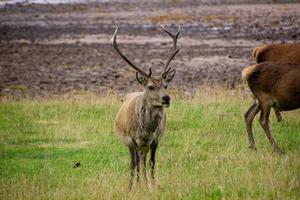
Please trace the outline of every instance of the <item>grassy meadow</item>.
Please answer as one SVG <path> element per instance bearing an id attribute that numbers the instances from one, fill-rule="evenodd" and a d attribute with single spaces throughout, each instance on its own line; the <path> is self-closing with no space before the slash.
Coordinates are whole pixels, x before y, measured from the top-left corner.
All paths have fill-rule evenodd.
<path id="1" fill-rule="evenodd" d="M 117 138 L 114 133 L 113 124 L 116 113 L 121 104 L 120 99 L 114 95 L 108 95 L 104 97 L 93 94 L 76 94 L 64 97 L 35 100 L 25 99 L 21 100 L 3 99 L 0 105 L 0 199 L 184 199 L 300 199 L 300 114 L 299 110 L 283 113 L 284 122 L 277 124 L 273 111 L 271 115 L 271 129 L 276 140 L 281 148 L 285 151 L 284 155 L 273 153 L 270 145 L 256 117 L 254 123 L 254 134 L 258 150 L 254 153 L 248 146 L 243 115 L 252 102 L 251 98 L 240 91 L 203 88 L 192 98 L 186 99 L 173 92 L 173 102 L 167 111 L 169 116 L 168 121 L 168 129 L 157 151 L 156 162 L 156 173 L 157 181 L 155 186 L 147 188 L 144 183 L 135 186 L 133 192 L 128 193 L 129 169 L 129 151 Z M 74 168 L 75 162 L 80 162 L 81 166 Z"/>

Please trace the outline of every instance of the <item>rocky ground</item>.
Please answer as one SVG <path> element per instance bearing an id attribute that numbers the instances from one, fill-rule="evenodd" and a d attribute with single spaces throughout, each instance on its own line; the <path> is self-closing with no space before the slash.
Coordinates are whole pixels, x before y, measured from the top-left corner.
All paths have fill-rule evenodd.
<path id="1" fill-rule="evenodd" d="M 202 4 L 191 1 L 156 1 L 152 3 L 141 1 L 105 1 L 95 3 L 59 4 L 17 4 L 0 7 L 0 86 L 1 96 L 7 95 L 22 96 L 42 96 L 62 94 L 75 90 L 86 90 L 101 93 L 112 91 L 117 91 L 121 93 L 141 89 L 135 78 L 135 73 L 112 49 L 111 40 L 115 27 L 119 26 L 118 42 L 122 51 L 139 66 L 146 70 L 151 66 L 155 73 L 159 73 L 162 68 L 161 62 L 166 60 L 171 52 L 172 40 L 158 27 L 159 22 L 175 32 L 178 24 L 182 25 L 178 47 L 183 48 L 172 64 L 177 70 L 177 74 L 171 87 L 190 94 L 201 85 L 220 85 L 231 88 L 238 87 L 241 83 L 240 73 L 243 68 L 252 63 L 251 52 L 255 46 L 265 43 L 295 42 L 300 40 L 300 4 L 237 4 L 233 5 L 219 4 Z"/>

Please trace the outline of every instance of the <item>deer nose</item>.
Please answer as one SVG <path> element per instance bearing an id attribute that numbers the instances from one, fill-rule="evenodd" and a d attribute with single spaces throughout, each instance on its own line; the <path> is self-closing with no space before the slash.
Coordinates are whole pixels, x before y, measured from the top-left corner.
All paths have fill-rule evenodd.
<path id="1" fill-rule="evenodd" d="M 165 95 L 162 97 L 163 103 L 165 103 L 169 104 L 170 103 L 170 99 L 171 99 L 169 95 Z"/>

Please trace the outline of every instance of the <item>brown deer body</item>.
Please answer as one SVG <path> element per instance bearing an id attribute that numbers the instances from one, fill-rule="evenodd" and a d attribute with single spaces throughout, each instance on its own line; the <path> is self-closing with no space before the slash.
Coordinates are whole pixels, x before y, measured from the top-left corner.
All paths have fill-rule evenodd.
<path id="1" fill-rule="evenodd" d="M 158 145 L 166 129 L 167 117 L 165 110 L 165 108 L 170 106 L 170 97 L 167 92 L 167 85 L 171 82 L 175 75 L 176 70 L 168 67 L 170 62 L 179 51 L 176 46 L 179 29 L 176 35 L 174 35 L 162 27 L 173 39 L 174 52 L 169 58 L 165 65 L 163 72 L 158 76 L 153 76 L 150 68 L 148 74 L 138 68 L 125 57 L 118 48 L 116 41 L 116 37 L 117 29 L 113 38 L 113 45 L 118 54 L 131 66 L 137 71 L 136 76 L 138 82 L 144 86 L 144 92 L 136 92 L 128 94 L 123 100 L 123 103 L 116 117 L 115 124 L 115 129 L 116 133 L 123 143 L 129 148 L 131 159 L 129 190 L 132 190 L 135 169 L 137 173 L 137 181 L 139 181 L 140 162 L 142 167 L 143 173 L 146 182 L 147 184 L 146 165 L 146 157 L 149 150 L 150 150 L 150 156 L 149 163 L 151 167 L 151 177 L 154 182 L 155 153 Z"/>
<path id="2" fill-rule="evenodd" d="M 276 62 L 295 63 L 300 64 L 300 43 L 287 43 L 283 44 L 268 44 L 262 45 L 257 47 L 253 50 L 252 55 L 253 58 L 256 63 L 260 63 L 270 61 Z M 275 111 L 276 117 L 278 122 L 282 121 L 282 117 L 280 113 L 280 111 Z"/>
<path id="3" fill-rule="evenodd" d="M 274 139 L 269 128 L 269 114 L 272 107 L 276 111 L 286 111 L 300 108 L 300 64 L 277 62 L 265 62 L 247 67 L 243 70 L 242 75 L 244 80 L 248 85 L 254 97 L 257 101 L 251 106 L 245 114 L 245 118 L 250 148 L 256 149 L 255 143 L 252 130 L 252 123 L 255 116 L 260 112 L 260 117 L 259 121 L 263 129 L 271 144 L 274 151 L 281 151 Z"/>
<path id="4" fill-rule="evenodd" d="M 292 63 L 296 63 L 300 64 L 300 43 L 287 43 L 283 44 L 267 44 L 259 46 L 254 49 L 252 53 L 252 56 L 256 63 L 260 63 L 268 61 L 281 62 Z"/>

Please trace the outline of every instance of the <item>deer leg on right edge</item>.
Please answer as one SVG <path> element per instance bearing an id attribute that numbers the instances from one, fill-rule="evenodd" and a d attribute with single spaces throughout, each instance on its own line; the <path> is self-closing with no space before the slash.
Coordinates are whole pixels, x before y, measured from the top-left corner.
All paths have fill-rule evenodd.
<path id="1" fill-rule="evenodd" d="M 280 111 L 276 111 L 275 109 L 275 113 L 276 117 L 278 123 L 279 122 L 283 121 Z"/>
<path id="2" fill-rule="evenodd" d="M 252 123 L 254 118 L 261 109 L 260 105 L 255 102 L 248 110 L 245 114 L 244 116 L 245 118 L 247 132 L 249 143 L 250 144 L 249 148 L 256 150 L 255 141 L 253 135 L 252 127 Z"/>
<path id="3" fill-rule="evenodd" d="M 136 165 L 136 149 L 134 145 L 130 146 L 129 145 L 130 157 L 131 155 L 130 171 L 130 176 L 129 187 L 129 191 L 132 191 L 133 186 L 134 172 Z"/>
<path id="4" fill-rule="evenodd" d="M 269 128 L 269 116 L 271 107 L 269 106 L 263 106 L 262 109 L 259 122 L 264 130 L 264 131 L 272 146 L 273 151 L 280 152 L 278 153 L 283 153 L 283 152 L 279 147 L 272 136 L 271 132 Z"/>

